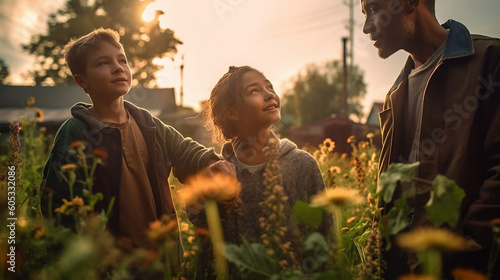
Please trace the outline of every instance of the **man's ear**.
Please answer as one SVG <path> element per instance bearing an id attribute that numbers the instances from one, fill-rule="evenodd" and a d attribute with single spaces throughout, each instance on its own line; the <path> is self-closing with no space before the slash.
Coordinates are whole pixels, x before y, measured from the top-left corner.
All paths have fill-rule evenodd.
<path id="1" fill-rule="evenodd" d="M 86 93 L 88 88 L 86 83 L 82 75 L 80 74 L 77 74 L 73 75 L 74 80 L 80 88 L 81 87 Z"/>
<path id="2" fill-rule="evenodd" d="M 407 9 L 408 13 L 410 13 L 414 12 L 417 8 L 419 4 L 424 4 L 420 2 L 423 2 L 419 0 L 406 0 L 407 4 Z"/>

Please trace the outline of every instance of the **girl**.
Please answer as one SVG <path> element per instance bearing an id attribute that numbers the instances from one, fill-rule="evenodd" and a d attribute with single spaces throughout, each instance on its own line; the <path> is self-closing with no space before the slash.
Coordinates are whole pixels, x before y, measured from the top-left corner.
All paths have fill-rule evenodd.
<path id="1" fill-rule="evenodd" d="M 272 132 L 271 127 L 280 121 L 280 99 L 269 80 L 259 71 L 248 66 L 237 67 L 233 66 L 218 82 L 212 90 L 207 106 L 207 125 L 213 132 L 215 140 L 223 142 L 222 155 L 224 159 L 235 165 L 238 179 L 241 183 L 240 203 L 236 212 L 220 211 L 225 241 L 230 244 L 242 244 L 242 237 L 252 242 L 261 242 L 261 236 L 265 233 L 260 224 L 259 218 L 265 216 L 259 204 L 265 200 L 264 170 L 267 160 L 263 149 L 271 138 L 278 142 L 279 151 L 277 156 L 282 177 L 283 192 L 289 198 L 284 200 L 284 224 L 286 228 L 283 243 L 290 242 L 292 246 L 302 247 L 301 242 L 295 242 L 294 234 L 298 232 L 290 210 L 298 199 L 309 203 L 309 198 L 325 188 L 324 182 L 318 165 L 314 158 L 306 152 L 297 148 L 294 143 L 286 139 L 280 139 Z M 320 230 L 323 234 L 327 233 L 331 223 L 331 216 L 326 216 Z M 204 227 L 205 223 L 199 215 L 191 220 L 197 226 Z M 209 268 L 210 259 L 202 259 L 200 267 Z"/>

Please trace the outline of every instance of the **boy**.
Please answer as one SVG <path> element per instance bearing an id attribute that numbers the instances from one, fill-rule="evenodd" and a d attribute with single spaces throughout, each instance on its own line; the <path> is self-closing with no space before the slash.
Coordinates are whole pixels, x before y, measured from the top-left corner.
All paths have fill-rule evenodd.
<path id="1" fill-rule="evenodd" d="M 90 97 L 93 104 L 77 103 L 71 108 L 72 118 L 68 119 L 61 127 L 56 135 L 53 147 L 43 172 L 44 184 L 53 190 L 52 210 L 58 207 L 64 198 L 69 199 L 69 188 L 60 175 L 61 166 L 70 163 L 78 164 L 74 155 L 69 152 L 71 144 L 81 140 L 85 145 L 87 151 L 103 150 L 108 155 L 103 164 L 97 167 L 94 178 L 93 193 L 101 192 L 105 198 L 96 205 L 96 211 L 106 209 L 114 196 L 115 200 L 108 223 L 108 228 L 117 238 L 130 240 L 133 246 L 146 248 L 150 247 L 145 231 L 151 222 L 167 215 L 173 219 L 177 218 L 168 182 L 168 177 L 172 169 L 176 177 L 181 181 L 207 167 L 206 172 L 216 171 L 235 174 L 233 165 L 219 160 L 213 149 L 208 149 L 189 138 L 185 138 L 172 127 L 164 124 L 145 110 L 123 100 L 123 96 L 130 90 L 132 77 L 125 53 L 116 31 L 100 28 L 67 44 L 62 52 L 76 82 Z M 77 172 L 77 181 L 73 188 L 74 196 L 82 196 L 82 182 L 86 178 Z M 181 247 L 179 242 L 177 246 L 180 260 Z"/>

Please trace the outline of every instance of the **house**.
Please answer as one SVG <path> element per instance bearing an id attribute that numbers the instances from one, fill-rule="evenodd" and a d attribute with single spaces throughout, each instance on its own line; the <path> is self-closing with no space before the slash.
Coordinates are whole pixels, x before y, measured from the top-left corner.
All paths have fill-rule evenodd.
<path id="1" fill-rule="evenodd" d="M 1 99 L 0 108 L 0 131 L 2 134 L 0 137 L 1 144 L 5 142 L 9 134 L 9 126 L 10 122 L 17 122 L 23 117 L 34 120 L 37 109 L 43 112 L 43 120 L 39 122 L 39 127 L 45 127 L 48 134 L 54 135 L 57 130 L 64 121 L 71 117 L 70 109 L 75 103 L 80 102 L 90 103 L 90 99 L 81 88 L 76 85 L 58 86 L 51 87 L 33 86 L 14 86 L 0 85 L 0 95 Z M 131 89 L 124 99 L 129 101 L 140 107 L 147 109 L 153 115 L 160 118 L 167 123 L 174 122 L 185 129 L 177 129 L 185 136 L 192 136 L 183 132 L 191 132 L 201 136 L 200 130 L 204 131 L 201 121 L 197 122 L 184 120 L 184 114 L 178 114 L 175 99 L 175 92 L 173 88 L 151 88 L 136 87 Z M 27 102 L 30 97 L 34 97 L 35 103 L 28 109 Z M 193 139 L 198 140 L 194 136 Z"/>
<path id="2" fill-rule="evenodd" d="M 347 143 L 347 139 L 353 135 L 358 139 L 365 136 L 363 135 L 364 128 L 363 124 L 357 123 L 347 118 L 333 117 L 330 117 L 308 123 L 296 128 L 289 129 L 289 139 L 296 143 L 298 147 L 302 147 L 306 145 L 310 145 L 316 147 L 320 144 L 327 138 L 329 138 L 335 142 L 335 151 L 339 153 L 346 153 L 350 154 L 352 147 Z"/>
<path id="3" fill-rule="evenodd" d="M 381 102 L 374 102 L 367 118 L 366 123 L 366 124 L 378 127 L 380 126 L 379 115 L 378 115 L 383 109 L 383 103 Z"/>

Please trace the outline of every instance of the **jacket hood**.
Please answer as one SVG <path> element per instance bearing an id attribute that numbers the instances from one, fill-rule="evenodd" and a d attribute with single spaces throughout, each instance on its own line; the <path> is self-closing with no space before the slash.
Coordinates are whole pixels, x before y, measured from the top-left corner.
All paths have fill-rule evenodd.
<path id="1" fill-rule="evenodd" d="M 71 107 L 71 113 L 73 117 L 81 119 L 92 127 L 95 127 L 99 129 L 107 128 L 109 126 L 104 123 L 100 121 L 93 117 L 89 110 L 92 106 L 92 104 L 81 102 L 79 102 Z M 137 123 L 145 127 L 149 127 L 148 123 L 151 123 L 152 119 L 152 115 L 144 109 L 140 108 L 129 102 L 124 100 L 124 106 L 127 111 L 131 114 Z"/>
<path id="2" fill-rule="evenodd" d="M 279 149 L 278 158 L 280 158 L 286 155 L 297 148 L 296 144 L 289 140 L 285 138 L 286 139 L 280 139 L 276 136 L 274 132 L 271 131 L 271 135 L 270 138 L 273 138 L 278 139 L 279 143 Z M 222 155 L 225 159 L 229 159 L 234 156 L 235 156 L 234 148 L 233 147 L 233 143 L 229 142 L 230 143 L 225 143 L 222 149 Z"/>

